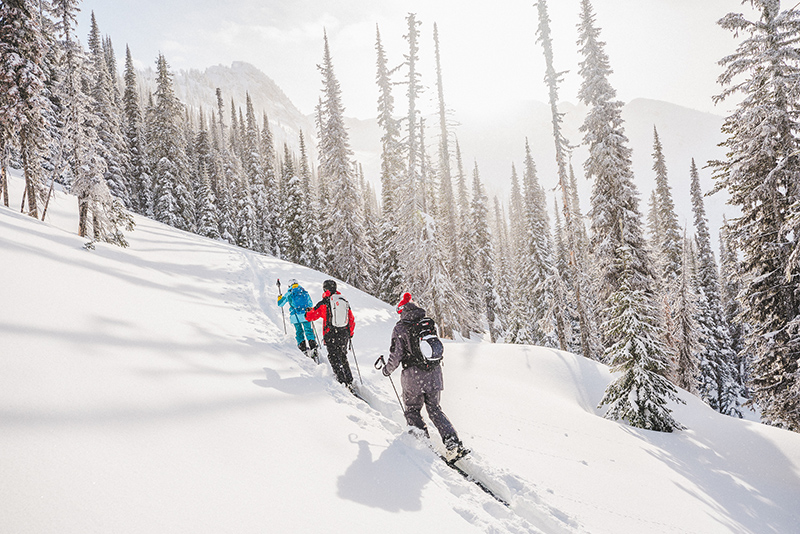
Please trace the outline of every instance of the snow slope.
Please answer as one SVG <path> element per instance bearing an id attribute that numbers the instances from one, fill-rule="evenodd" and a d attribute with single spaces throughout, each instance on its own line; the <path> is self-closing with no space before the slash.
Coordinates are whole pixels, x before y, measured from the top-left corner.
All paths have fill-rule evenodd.
<path id="1" fill-rule="evenodd" d="M 443 464 L 429 449 L 408 435 L 390 383 L 371 364 L 385 351 L 396 316 L 391 306 L 343 285 L 358 320 L 354 344 L 368 406 L 337 385 L 327 364 L 318 366 L 301 355 L 284 329 L 274 281 L 296 277 L 318 299 L 325 274 L 178 231 L 139 216 L 127 250 L 99 243 L 91 252 L 77 235 L 74 198 L 59 193 L 45 223 L 0 207 L 0 489 L 0 533 L 154 532 L 334 532 L 761 533 L 800 532 L 800 435 L 754 423 L 720 416 L 686 393 L 676 415 L 689 429 L 669 435 L 637 430 L 602 418 L 595 406 L 611 377 L 606 367 L 568 353 L 535 347 L 447 342 L 443 407 L 475 454 L 462 465 L 511 505 L 507 508 Z M 14 178 L 11 189 L 13 203 L 21 197 L 21 180 Z"/>

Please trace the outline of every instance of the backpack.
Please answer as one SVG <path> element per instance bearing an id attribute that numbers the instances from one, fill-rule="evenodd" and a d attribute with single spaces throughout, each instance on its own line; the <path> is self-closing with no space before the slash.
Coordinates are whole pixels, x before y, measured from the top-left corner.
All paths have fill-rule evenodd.
<path id="1" fill-rule="evenodd" d="M 424 317 L 417 321 L 408 325 L 411 343 L 411 360 L 410 364 L 428 370 L 432 369 L 438 365 L 442 361 L 444 347 L 437 335 L 435 323 L 433 319 L 429 317 Z"/>
<path id="2" fill-rule="evenodd" d="M 328 323 L 330 327 L 340 328 L 349 327 L 349 313 L 350 307 L 348 301 L 339 294 L 333 293 L 329 298 L 329 303 L 328 307 L 329 319 Z"/>
<path id="3" fill-rule="evenodd" d="M 296 310 L 305 312 L 306 308 L 313 307 L 313 302 L 309 294 L 302 286 L 298 286 L 298 287 L 292 290 L 292 307 Z"/>

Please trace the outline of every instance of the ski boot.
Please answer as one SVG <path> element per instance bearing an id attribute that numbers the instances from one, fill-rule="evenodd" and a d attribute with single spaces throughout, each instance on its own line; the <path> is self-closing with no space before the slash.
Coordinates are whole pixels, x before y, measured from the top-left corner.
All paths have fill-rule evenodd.
<path id="1" fill-rule="evenodd" d="M 449 464 L 453 464 L 470 453 L 471 451 L 463 446 L 460 440 L 456 436 L 452 436 L 445 439 L 444 443 L 446 450 L 444 457 L 445 461 Z"/>

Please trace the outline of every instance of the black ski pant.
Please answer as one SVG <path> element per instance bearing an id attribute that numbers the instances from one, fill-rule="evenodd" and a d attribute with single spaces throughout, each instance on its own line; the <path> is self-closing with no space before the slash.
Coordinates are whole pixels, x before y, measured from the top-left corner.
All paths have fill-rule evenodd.
<path id="1" fill-rule="evenodd" d="M 347 356 L 347 352 L 350 340 L 349 336 L 346 332 L 345 335 L 329 335 L 324 337 L 327 349 L 328 359 L 338 382 L 345 384 L 350 384 L 354 381 Z"/>
<path id="2" fill-rule="evenodd" d="M 450 421 L 444 413 L 440 405 L 440 401 L 441 391 L 418 392 L 409 390 L 404 388 L 403 395 L 405 403 L 405 416 L 408 425 L 420 429 L 428 436 L 427 426 L 421 415 L 421 410 L 424 405 L 429 416 L 444 442 L 451 438 L 457 439 L 456 431 Z"/>

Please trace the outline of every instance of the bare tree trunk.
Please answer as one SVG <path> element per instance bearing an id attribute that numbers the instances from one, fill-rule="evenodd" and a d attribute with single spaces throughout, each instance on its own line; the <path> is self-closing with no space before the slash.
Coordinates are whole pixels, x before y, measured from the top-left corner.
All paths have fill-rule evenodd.
<path id="1" fill-rule="evenodd" d="M 31 163 L 29 157 L 28 151 L 25 146 L 26 144 L 23 138 L 22 158 L 23 160 L 23 166 L 26 186 L 25 191 L 27 197 L 28 207 L 28 214 L 32 217 L 38 219 L 38 213 L 36 193 L 36 189 L 31 170 Z M 24 213 L 24 199 L 22 208 Z"/>
<path id="2" fill-rule="evenodd" d="M 87 233 L 88 221 L 88 198 L 84 196 L 84 197 L 79 198 L 79 222 L 78 235 L 81 237 L 86 237 Z"/>
<path id="3" fill-rule="evenodd" d="M 0 163 L 0 192 L 2 192 L 3 204 L 7 207 L 9 207 L 8 181 L 7 178 L 6 165 L 3 159 Z M 1 155 L 0 159 L 2 159 Z"/>

